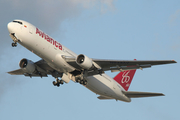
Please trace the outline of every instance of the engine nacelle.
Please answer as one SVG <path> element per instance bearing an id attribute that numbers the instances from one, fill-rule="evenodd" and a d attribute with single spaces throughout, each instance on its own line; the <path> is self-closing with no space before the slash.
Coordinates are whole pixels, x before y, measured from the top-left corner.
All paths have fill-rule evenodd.
<path id="1" fill-rule="evenodd" d="M 82 54 L 78 55 L 76 59 L 76 63 L 81 67 L 88 70 L 89 69 L 93 67 L 93 61 L 89 58 L 86 56 Z"/>
<path id="2" fill-rule="evenodd" d="M 33 62 L 30 60 L 23 58 L 25 59 L 22 59 L 19 63 L 20 68 L 25 72 L 29 73 L 29 74 L 33 73 L 36 69 L 34 62 Z"/>

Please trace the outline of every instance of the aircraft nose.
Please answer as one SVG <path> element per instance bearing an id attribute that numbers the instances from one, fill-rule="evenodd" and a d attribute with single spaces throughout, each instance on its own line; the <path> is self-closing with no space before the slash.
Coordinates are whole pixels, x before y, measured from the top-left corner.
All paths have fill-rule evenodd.
<path id="1" fill-rule="evenodd" d="M 11 21 L 10 24 L 9 22 L 7 26 L 9 33 L 13 33 L 13 25 Z"/>

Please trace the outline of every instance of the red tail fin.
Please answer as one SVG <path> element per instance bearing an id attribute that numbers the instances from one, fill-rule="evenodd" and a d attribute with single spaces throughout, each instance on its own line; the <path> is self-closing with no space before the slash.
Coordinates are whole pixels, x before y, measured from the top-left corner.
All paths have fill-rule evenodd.
<path id="1" fill-rule="evenodd" d="M 132 80 L 136 71 L 137 70 L 127 70 L 129 71 L 120 72 L 116 77 L 115 75 L 114 80 L 120 84 L 124 89 L 125 90 L 127 91 L 128 90 Z"/>

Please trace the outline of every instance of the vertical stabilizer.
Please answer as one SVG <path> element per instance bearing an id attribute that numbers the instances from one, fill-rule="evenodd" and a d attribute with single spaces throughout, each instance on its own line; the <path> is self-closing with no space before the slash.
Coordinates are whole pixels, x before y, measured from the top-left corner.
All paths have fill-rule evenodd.
<path id="1" fill-rule="evenodd" d="M 128 90 L 132 80 L 136 71 L 136 69 L 134 70 L 129 70 L 122 72 L 120 72 L 116 77 L 115 75 L 114 80 L 120 84 L 124 89 L 126 92 Z"/>

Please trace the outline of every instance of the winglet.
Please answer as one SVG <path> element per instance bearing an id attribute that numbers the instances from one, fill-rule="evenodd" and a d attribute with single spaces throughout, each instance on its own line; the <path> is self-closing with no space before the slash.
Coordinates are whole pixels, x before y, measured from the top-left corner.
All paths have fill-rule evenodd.
<path id="1" fill-rule="evenodd" d="M 132 80 L 136 71 L 136 69 L 134 70 L 130 70 L 122 72 L 120 72 L 116 77 L 115 75 L 114 80 L 120 84 L 124 89 L 126 92 L 128 90 Z"/>

